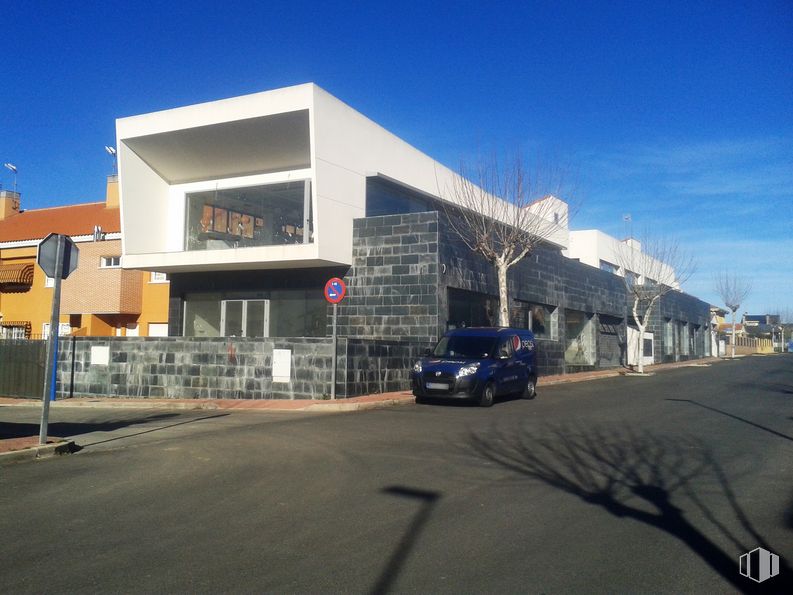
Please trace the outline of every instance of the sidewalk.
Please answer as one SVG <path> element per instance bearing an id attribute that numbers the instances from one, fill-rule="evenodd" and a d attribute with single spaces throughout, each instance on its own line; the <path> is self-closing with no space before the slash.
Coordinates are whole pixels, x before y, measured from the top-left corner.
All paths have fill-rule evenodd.
<path id="1" fill-rule="evenodd" d="M 176 399 L 131 399 L 103 397 L 74 398 L 51 402 L 51 409 L 74 407 L 102 408 L 111 407 L 145 409 L 216 410 L 285 411 L 323 413 L 356 411 L 374 409 L 414 403 L 415 399 L 409 390 L 333 400 L 268 400 Z M 38 446 L 38 436 L 0 440 L 0 457 L 6 458 L 13 451 L 18 458 L 33 458 L 70 452 L 73 445 L 69 446 L 58 438 L 50 437 L 46 446 Z M 623 368 L 541 377 L 538 383 L 539 391 L 544 386 L 581 382 L 626 375 L 630 370 Z M 645 366 L 646 374 L 675 368 L 708 366 L 723 359 L 712 357 L 697 360 Z M 0 397 L 0 408 L 7 406 L 32 407 L 40 408 L 41 400 Z"/>

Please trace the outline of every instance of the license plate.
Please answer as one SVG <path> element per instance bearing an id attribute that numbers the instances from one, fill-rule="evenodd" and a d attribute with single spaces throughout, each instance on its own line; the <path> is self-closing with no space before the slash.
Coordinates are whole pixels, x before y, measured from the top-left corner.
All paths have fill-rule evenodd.
<path id="1" fill-rule="evenodd" d="M 427 389 L 436 390 L 447 390 L 449 389 L 449 385 L 445 383 L 428 382 L 426 383 L 426 387 Z"/>

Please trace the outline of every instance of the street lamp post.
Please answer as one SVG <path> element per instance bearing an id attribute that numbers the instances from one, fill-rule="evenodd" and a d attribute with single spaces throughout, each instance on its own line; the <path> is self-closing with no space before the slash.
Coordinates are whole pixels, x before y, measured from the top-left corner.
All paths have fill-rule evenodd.
<path id="1" fill-rule="evenodd" d="M 16 166 L 14 164 L 10 163 L 4 163 L 4 167 L 5 167 L 14 174 L 14 193 L 16 193 L 17 189 L 17 178 L 18 170 Z"/>

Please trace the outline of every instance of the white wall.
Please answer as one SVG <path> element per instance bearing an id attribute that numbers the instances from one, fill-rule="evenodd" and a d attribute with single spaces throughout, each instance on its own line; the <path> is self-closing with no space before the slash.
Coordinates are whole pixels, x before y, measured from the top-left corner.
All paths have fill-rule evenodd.
<path id="1" fill-rule="evenodd" d="M 628 264 L 628 269 L 640 276 L 640 282 L 644 282 L 644 276 L 648 275 L 656 280 L 667 283 L 671 279 L 675 279 L 675 271 L 670 267 L 642 253 L 641 244 L 635 240 L 621 241 L 598 230 L 570 231 L 569 249 L 563 252 L 568 257 L 600 269 L 600 260 L 605 261 L 620 268 L 618 275 L 624 276 L 625 272 L 623 260 L 627 260 L 624 255 L 626 250 L 634 250 L 635 259 L 626 258 L 634 264 Z"/>
<path id="2" fill-rule="evenodd" d="M 164 271 L 193 270 L 215 270 L 225 268 L 272 268 L 291 265 L 352 264 L 352 220 L 365 216 L 366 177 L 380 174 L 433 196 L 443 195 L 457 175 L 315 85 L 307 84 L 262 93 L 120 119 L 117 124 L 123 235 L 123 266 Z M 277 181 L 297 172 L 290 172 L 216 180 L 169 186 L 156 172 L 156 163 L 151 168 L 125 144 L 124 140 L 191 128 L 306 109 L 309 113 L 311 167 L 299 173 L 311 180 L 315 235 L 314 244 L 206 251 L 183 252 L 185 208 L 184 193 L 188 191 L 252 183 L 253 179 Z M 552 240 L 563 246 L 567 243 L 566 224 Z"/>
<path id="3" fill-rule="evenodd" d="M 167 250 L 168 227 L 170 223 L 169 194 L 168 184 L 160 177 L 133 152 L 122 143 L 118 143 L 117 153 L 119 174 L 120 210 L 122 237 L 122 254 L 161 252 Z"/>

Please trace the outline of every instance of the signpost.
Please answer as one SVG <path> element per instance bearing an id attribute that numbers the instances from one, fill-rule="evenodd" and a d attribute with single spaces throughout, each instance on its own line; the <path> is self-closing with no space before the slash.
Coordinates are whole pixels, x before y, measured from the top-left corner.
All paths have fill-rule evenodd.
<path id="1" fill-rule="evenodd" d="M 325 299 L 333 305 L 332 336 L 332 368 L 331 391 L 331 399 L 336 399 L 336 380 L 337 358 L 337 311 L 338 303 L 342 301 L 346 294 L 346 285 L 342 279 L 335 277 L 329 280 L 326 284 L 324 290 Z"/>
<path id="2" fill-rule="evenodd" d="M 39 244 L 37 256 L 37 263 L 48 276 L 54 279 L 54 285 L 51 317 L 50 321 L 45 372 L 39 444 L 46 445 L 49 408 L 50 399 L 54 397 L 56 385 L 55 376 L 58 343 L 61 288 L 61 281 L 69 276 L 78 266 L 79 249 L 69 237 L 64 235 L 51 233 Z"/>

